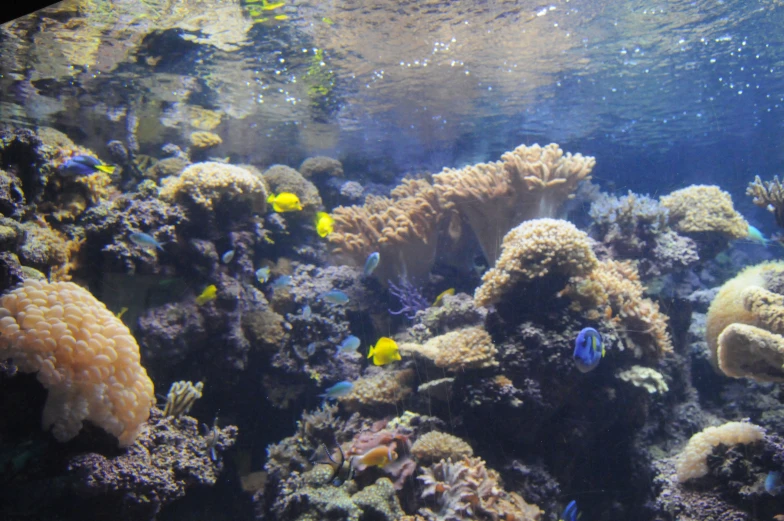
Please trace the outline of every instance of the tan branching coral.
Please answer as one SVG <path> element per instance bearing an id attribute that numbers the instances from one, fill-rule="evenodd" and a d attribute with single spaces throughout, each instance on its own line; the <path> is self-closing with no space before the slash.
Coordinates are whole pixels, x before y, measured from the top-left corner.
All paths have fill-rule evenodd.
<path id="1" fill-rule="evenodd" d="M 52 427 L 55 438 L 61 441 L 69 440 L 78 434 L 87 419 L 117 437 L 121 446 L 131 445 L 149 416 L 150 408 L 155 400 L 153 385 L 140 363 L 139 347 L 127 327 L 99 301 L 86 290 L 70 282 L 51 283 L 27 278 L 23 285 L 4 295 L 0 301 L 0 359 L 11 358 L 21 372 L 37 373 L 37 378 L 49 391 L 43 414 L 44 429 Z"/>
<path id="2" fill-rule="evenodd" d="M 451 372 L 461 372 L 467 369 L 476 369 L 497 366 L 498 362 L 494 358 L 497 352 L 490 336 L 485 330 L 479 327 L 471 327 L 454 331 L 429 339 L 424 345 L 405 343 L 399 345 L 400 353 L 420 355 L 433 361 L 437 367 L 441 367 Z"/>
<path id="3" fill-rule="evenodd" d="M 773 180 L 763 182 L 761 178 L 757 174 L 754 181 L 748 184 L 746 194 L 753 197 L 754 204 L 763 208 L 774 214 L 776 222 L 778 226 L 784 228 L 784 188 L 778 176 L 774 176 Z"/>
<path id="4" fill-rule="evenodd" d="M 412 392 L 411 383 L 414 375 L 412 370 L 407 369 L 394 371 L 383 370 L 369 376 L 362 377 L 353 382 L 353 389 L 349 394 L 338 399 L 350 410 L 370 409 L 397 404 Z"/>
<path id="5" fill-rule="evenodd" d="M 461 459 L 464 456 L 473 456 L 473 450 L 471 446 L 460 438 L 446 433 L 434 431 L 420 436 L 415 442 L 411 448 L 411 452 L 420 462 L 433 462 L 444 459 L 451 458 L 456 461 Z"/>
<path id="6" fill-rule="evenodd" d="M 224 205 L 236 205 L 247 206 L 252 212 L 263 213 L 266 209 L 267 191 L 263 181 L 247 170 L 236 166 L 214 162 L 203 162 L 194 164 L 185 169 L 179 176 L 165 178 L 159 194 L 161 198 L 168 201 L 189 202 L 206 211 L 213 211 L 218 207 Z"/>
<path id="7" fill-rule="evenodd" d="M 589 178 L 596 159 L 588 156 L 565 154 L 556 143 L 543 147 L 536 145 L 529 147 L 522 145 L 504 154 L 500 162 L 472 165 L 459 170 L 446 168 L 433 178 L 435 187 L 445 206 L 453 206 L 468 222 L 475 234 L 489 263 L 494 263 L 497 257 L 501 238 L 513 227 L 526 220 L 544 217 L 555 217 L 563 204 L 573 193 L 580 181 Z"/>
<path id="8" fill-rule="evenodd" d="M 276 194 L 283 192 L 293 193 L 297 195 L 303 207 L 303 212 L 313 214 L 322 207 L 322 201 L 317 187 L 296 170 L 287 166 L 281 165 L 274 165 L 264 172 L 263 177 L 271 193 Z"/>
<path id="9" fill-rule="evenodd" d="M 683 483 L 688 480 L 705 476 L 709 471 L 707 460 L 714 447 L 721 445 L 732 446 L 740 444 L 749 444 L 764 439 L 765 429 L 748 422 L 729 422 L 717 427 L 709 427 L 691 437 L 687 445 L 678 456 L 676 463 L 676 469 L 678 480 Z"/>
<path id="10" fill-rule="evenodd" d="M 189 413 L 194 403 L 202 397 L 203 386 L 203 382 L 198 382 L 194 385 L 191 381 L 177 381 L 172 384 L 168 393 L 164 411 L 164 416 L 178 417 Z"/>
<path id="11" fill-rule="evenodd" d="M 191 146 L 197 149 L 207 149 L 222 144 L 222 138 L 218 135 L 212 132 L 206 131 L 195 131 L 190 134 L 190 140 Z"/>
<path id="12" fill-rule="evenodd" d="M 370 253 L 377 251 L 382 255 L 376 274 L 382 282 L 389 280 L 396 281 L 401 275 L 415 281 L 421 280 L 430 270 L 435 259 L 437 240 L 438 224 L 442 214 L 436 191 L 427 181 L 407 179 L 391 192 L 391 197 L 367 196 L 364 206 L 337 207 L 332 214 L 335 221 L 334 232 L 328 236 L 333 252 L 341 261 L 362 267 Z"/>
<path id="13" fill-rule="evenodd" d="M 696 233 L 715 232 L 732 239 L 745 238 L 748 234 L 748 224 L 745 220 L 734 208 L 731 196 L 716 186 L 710 185 L 693 185 L 660 198 L 661 204 L 669 210 L 670 224 L 676 231 L 686 233 Z"/>
<path id="14" fill-rule="evenodd" d="M 668 317 L 659 311 L 658 304 L 647 298 L 643 297 L 644 289 L 636 269 L 630 261 L 621 262 L 610 260 L 601 263 L 587 276 L 575 277 L 562 294 L 573 299 L 572 308 L 578 311 L 585 311 L 588 318 L 594 320 L 604 317 L 610 317 L 627 347 L 633 350 L 636 357 L 650 356 L 655 358 L 672 351 L 672 340 L 667 330 L 668 324 Z"/>
<path id="15" fill-rule="evenodd" d="M 487 271 L 482 278 L 483 284 L 475 291 L 475 303 L 480 306 L 485 306 L 499 301 L 504 294 L 512 290 L 517 284 L 530 282 L 548 275 L 558 275 L 566 278 L 589 274 L 597 265 L 597 259 L 591 248 L 590 241 L 586 234 L 567 221 L 545 218 L 527 221 L 514 228 L 504 237 L 501 254 L 494 268 Z"/>

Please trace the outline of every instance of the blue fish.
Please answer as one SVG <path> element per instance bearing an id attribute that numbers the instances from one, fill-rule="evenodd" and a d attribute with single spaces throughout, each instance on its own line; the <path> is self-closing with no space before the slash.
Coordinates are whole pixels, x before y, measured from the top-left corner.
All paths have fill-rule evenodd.
<path id="1" fill-rule="evenodd" d="M 339 344 L 337 353 L 356 352 L 360 345 L 360 339 L 353 335 L 347 337 Z"/>
<path id="2" fill-rule="evenodd" d="M 772 495 L 776 495 L 781 492 L 784 488 L 782 484 L 782 473 L 778 471 L 770 471 L 766 477 L 765 482 L 765 491 Z"/>
<path id="3" fill-rule="evenodd" d="M 341 381 L 330 387 L 326 389 L 324 393 L 318 396 L 328 399 L 336 399 L 348 395 L 352 391 L 353 387 L 353 383 L 346 381 Z"/>
<path id="4" fill-rule="evenodd" d="M 302 317 L 307 320 L 308 319 L 310 319 L 312 315 L 312 311 L 309 305 L 306 305 L 302 308 L 301 313 Z"/>
<path id="5" fill-rule="evenodd" d="M 577 501 L 573 500 L 568 503 L 558 521 L 575 521 L 582 515 L 578 512 L 576 502 Z"/>
<path id="6" fill-rule="evenodd" d="M 99 171 L 111 174 L 115 171 L 115 166 L 106 165 L 96 158 L 85 155 L 78 155 L 68 159 L 59 167 L 59 171 L 62 175 L 69 176 L 85 176 L 90 175 Z"/>
<path id="7" fill-rule="evenodd" d="M 273 291 L 274 290 L 284 287 L 290 284 L 291 280 L 291 276 L 285 275 L 278 277 L 272 284 Z"/>
<path id="8" fill-rule="evenodd" d="M 149 234 L 141 232 L 135 232 L 130 234 L 129 239 L 136 245 L 142 248 L 163 250 L 162 245 L 154 237 Z"/>
<path id="9" fill-rule="evenodd" d="M 370 276 L 374 271 L 378 265 L 380 261 L 380 256 L 379 252 L 372 252 L 367 258 L 364 267 L 364 276 Z"/>
<path id="10" fill-rule="evenodd" d="M 605 355 L 605 351 L 601 336 L 598 331 L 592 328 L 585 328 L 580 331 L 575 342 L 575 346 L 573 358 L 577 367 L 580 372 L 586 373 L 596 368 L 601 359 Z"/>
<path id="11" fill-rule="evenodd" d="M 317 345 L 315 342 L 311 342 L 306 348 L 306 351 L 309 356 L 313 356 L 315 354 Z"/>
<path id="12" fill-rule="evenodd" d="M 224 253 L 221 258 L 222 263 L 227 264 L 229 264 L 233 259 L 235 255 L 235 251 L 233 249 Z"/>
<path id="13" fill-rule="evenodd" d="M 334 289 L 322 295 L 322 299 L 332 304 L 340 305 L 348 303 L 349 299 L 347 295 L 344 292 Z"/>

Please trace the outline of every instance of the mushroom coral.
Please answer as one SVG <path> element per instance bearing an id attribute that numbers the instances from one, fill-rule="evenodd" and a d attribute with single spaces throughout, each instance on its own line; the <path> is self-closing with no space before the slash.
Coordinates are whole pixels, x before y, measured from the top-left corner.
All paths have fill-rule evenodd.
<path id="1" fill-rule="evenodd" d="M 513 227 L 526 220 L 544 217 L 555 217 L 565 201 L 571 197 L 579 182 L 588 178 L 595 163 L 594 157 L 566 153 L 555 143 L 542 147 L 536 144 L 530 147 L 522 145 L 510 152 L 503 154 L 500 162 L 478 164 L 459 169 L 446 168 L 433 177 L 434 185 L 445 207 L 454 207 L 468 222 L 475 234 L 489 263 L 494 264 L 498 255 L 499 240 Z"/>
<path id="2" fill-rule="evenodd" d="M 784 262 L 769 262 L 747 268 L 723 285 L 711 304 L 708 312 L 706 326 L 706 337 L 713 365 L 730 377 L 748 377 L 760 381 L 784 382 L 784 312 Z"/>
<path id="3" fill-rule="evenodd" d="M 378 251 L 381 259 L 376 272 L 381 281 L 398 280 L 401 276 L 416 282 L 424 281 L 434 262 L 436 252 L 438 224 L 442 215 L 441 207 L 435 190 L 427 181 L 407 179 L 391 192 L 391 197 L 367 196 L 364 206 L 337 207 L 332 214 L 335 221 L 334 230 L 328 237 L 333 252 L 341 261 L 362 267 L 369 254 Z"/>

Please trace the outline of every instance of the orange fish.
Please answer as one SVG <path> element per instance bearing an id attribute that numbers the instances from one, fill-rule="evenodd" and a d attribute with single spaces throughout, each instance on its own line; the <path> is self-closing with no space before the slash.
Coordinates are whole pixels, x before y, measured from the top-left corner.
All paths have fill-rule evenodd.
<path id="1" fill-rule="evenodd" d="M 375 466 L 382 468 L 393 461 L 397 460 L 398 455 L 393 449 L 392 445 L 381 445 L 369 450 L 361 456 L 353 456 L 352 463 L 358 472 L 368 467 Z"/>

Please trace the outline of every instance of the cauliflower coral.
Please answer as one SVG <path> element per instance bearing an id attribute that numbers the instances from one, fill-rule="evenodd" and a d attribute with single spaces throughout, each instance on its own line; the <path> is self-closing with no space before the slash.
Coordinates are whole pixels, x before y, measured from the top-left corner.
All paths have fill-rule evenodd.
<path id="1" fill-rule="evenodd" d="M 67 441 L 78 435 L 84 420 L 88 420 L 118 438 L 120 446 L 125 447 L 133 443 L 147 419 L 155 399 L 153 384 L 140 362 L 139 347 L 127 327 L 87 290 L 69 282 L 51 283 L 27 278 L 23 284 L 0 298 L 0 359 L 10 358 L 21 372 L 37 373 L 37 378 L 49 391 L 43 414 L 43 428 L 52 428 L 53 436 L 60 441 Z"/>

